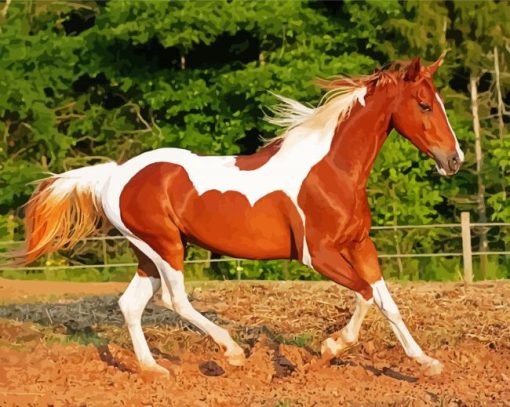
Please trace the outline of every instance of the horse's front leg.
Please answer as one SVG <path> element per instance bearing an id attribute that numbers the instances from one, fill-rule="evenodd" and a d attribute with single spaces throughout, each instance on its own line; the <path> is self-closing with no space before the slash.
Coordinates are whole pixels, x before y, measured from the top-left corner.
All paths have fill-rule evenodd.
<path id="1" fill-rule="evenodd" d="M 361 324 L 373 301 L 372 296 L 372 289 L 368 283 L 358 275 L 351 265 L 341 253 L 335 248 L 322 245 L 312 252 L 312 264 L 315 270 L 339 284 L 356 292 L 357 301 L 355 310 L 348 324 L 340 331 L 335 333 L 323 342 L 321 348 L 321 352 L 324 357 L 334 357 L 353 345 L 357 342 Z"/>
<path id="2" fill-rule="evenodd" d="M 383 314 L 388 320 L 393 331 L 403 347 L 406 354 L 421 364 L 425 370 L 425 374 L 432 375 L 439 374 L 442 370 L 443 366 L 439 361 L 426 355 L 414 339 L 403 321 L 399 310 L 391 295 L 383 278 L 378 261 L 376 249 L 374 244 L 370 238 L 366 238 L 364 241 L 352 245 L 347 249 L 342 252 L 359 276 L 368 283 L 372 289 L 373 300 Z"/>
<path id="3" fill-rule="evenodd" d="M 338 332 L 335 333 L 324 341 L 321 346 L 321 354 L 325 356 L 336 356 L 357 343 L 362 323 L 373 302 L 373 299 L 367 300 L 360 294 L 356 292 L 356 305 L 352 316 L 347 325 Z"/>

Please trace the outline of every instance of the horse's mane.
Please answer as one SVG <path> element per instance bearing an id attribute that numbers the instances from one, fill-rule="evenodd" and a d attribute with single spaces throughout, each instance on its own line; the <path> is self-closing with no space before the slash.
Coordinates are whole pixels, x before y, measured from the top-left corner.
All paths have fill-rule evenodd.
<path id="1" fill-rule="evenodd" d="M 332 79 L 320 79 L 315 81 L 319 86 L 327 91 L 315 108 L 306 106 L 295 100 L 275 94 L 281 103 L 269 109 L 273 115 L 266 115 L 265 120 L 284 129 L 280 135 L 265 141 L 267 145 L 286 138 L 291 130 L 302 127 L 315 129 L 324 127 L 330 120 L 335 120 L 335 124 L 341 122 L 347 118 L 356 101 L 365 106 L 364 98 L 368 90 L 391 83 L 395 83 L 405 75 L 407 67 L 411 61 L 397 61 L 377 70 L 373 74 L 354 77 L 343 75 L 338 76 Z"/>

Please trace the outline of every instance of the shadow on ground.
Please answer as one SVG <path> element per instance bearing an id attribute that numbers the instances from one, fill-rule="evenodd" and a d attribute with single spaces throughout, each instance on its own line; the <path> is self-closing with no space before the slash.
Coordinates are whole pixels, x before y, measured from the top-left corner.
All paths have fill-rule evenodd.
<path id="1" fill-rule="evenodd" d="M 86 297 L 78 301 L 66 303 L 42 303 L 16 304 L 0 306 L 0 318 L 15 320 L 21 322 L 31 322 L 50 327 L 65 327 L 66 333 L 72 341 L 96 346 L 100 359 L 109 365 L 123 372 L 134 372 L 115 359 L 109 351 L 107 339 L 98 335 L 95 327 L 99 324 L 103 325 L 124 326 L 124 319 L 117 303 L 120 296 L 111 295 Z M 283 378 L 291 374 L 297 368 L 285 356 L 280 353 L 279 345 L 285 342 L 283 335 L 263 325 L 253 327 L 241 325 L 237 323 L 220 318 L 215 311 L 202 312 L 208 319 L 221 326 L 228 327 L 231 331 L 236 333 L 236 337 L 244 348 L 248 357 L 253 348 L 263 335 L 267 340 L 267 344 L 274 353 L 273 362 L 277 377 Z M 154 303 L 149 303 L 143 313 L 142 324 L 146 326 L 160 326 L 173 327 L 196 332 L 200 332 L 195 326 L 184 320 L 173 311 Z M 339 358 L 335 358 L 329 363 L 334 366 L 359 366 L 377 376 L 384 375 L 399 380 L 414 382 L 416 378 L 401 374 L 389 368 L 379 369 L 373 366 L 357 363 Z M 222 374 L 214 362 L 206 362 L 200 369 L 206 375 L 217 376 Z M 179 358 L 154 348 L 153 354 L 174 363 L 179 363 Z M 318 352 L 303 343 L 302 348 L 315 357 L 321 356 Z"/>

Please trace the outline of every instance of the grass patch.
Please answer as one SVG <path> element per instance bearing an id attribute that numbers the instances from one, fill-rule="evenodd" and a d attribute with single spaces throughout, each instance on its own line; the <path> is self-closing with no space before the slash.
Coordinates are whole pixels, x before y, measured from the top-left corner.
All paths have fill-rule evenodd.
<path id="1" fill-rule="evenodd" d="M 110 342 L 109 339 L 101 336 L 90 327 L 86 327 L 82 329 L 75 330 L 67 328 L 67 332 L 63 333 L 53 330 L 49 327 L 46 326 L 44 338 L 45 343 L 49 345 L 54 344 L 62 344 L 62 345 L 74 343 L 86 346 L 91 345 L 98 347 L 101 346 L 106 345 Z"/>
<path id="2" fill-rule="evenodd" d="M 283 335 L 279 335 L 276 337 L 277 341 L 283 344 L 287 345 L 291 345 L 299 347 L 309 347 L 313 344 L 314 337 L 312 334 L 308 333 L 304 333 L 304 334 L 297 335 L 290 337 L 284 337 Z"/>
<path id="3" fill-rule="evenodd" d="M 91 344 L 95 346 L 102 346 L 108 344 L 109 341 L 107 339 L 100 336 L 94 331 L 89 327 L 87 327 L 81 330 L 74 331 L 67 336 L 67 341 L 77 343 L 83 345 L 87 345 Z"/>

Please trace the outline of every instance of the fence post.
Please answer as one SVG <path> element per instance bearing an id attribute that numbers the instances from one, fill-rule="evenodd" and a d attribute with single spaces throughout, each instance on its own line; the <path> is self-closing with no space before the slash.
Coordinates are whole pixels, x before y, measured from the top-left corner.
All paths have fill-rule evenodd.
<path id="1" fill-rule="evenodd" d="M 106 239 L 104 237 L 102 240 L 102 249 L 103 259 L 104 265 L 107 265 L 108 263 L 107 247 L 106 243 Z"/>
<path id="2" fill-rule="evenodd" d="M 283 277 L 284 281 L 290 280 L 289 279 L 288 271 L 289 267 L 289 260 L 283 260 L 282 269 Z"/>
<path id="3" fill-rule="evenodd" d="M 241 261 L 239 260 L 237 260 L 236 263 L 237 264 L 236 268 L 237 276 L 237 280 L 240 281 L 241 279 L 241 272 L 243 269 L 241 265 Z"/>
<path id="4" fill-rule="evenodd" d="M 462 212 L 461 215 L 462 244 L 463 252 L 463 259 L 464 281 L 467 285 L 473 282 L 472 259 L 471 233 L 470 224 L 470 212 Z"/>

